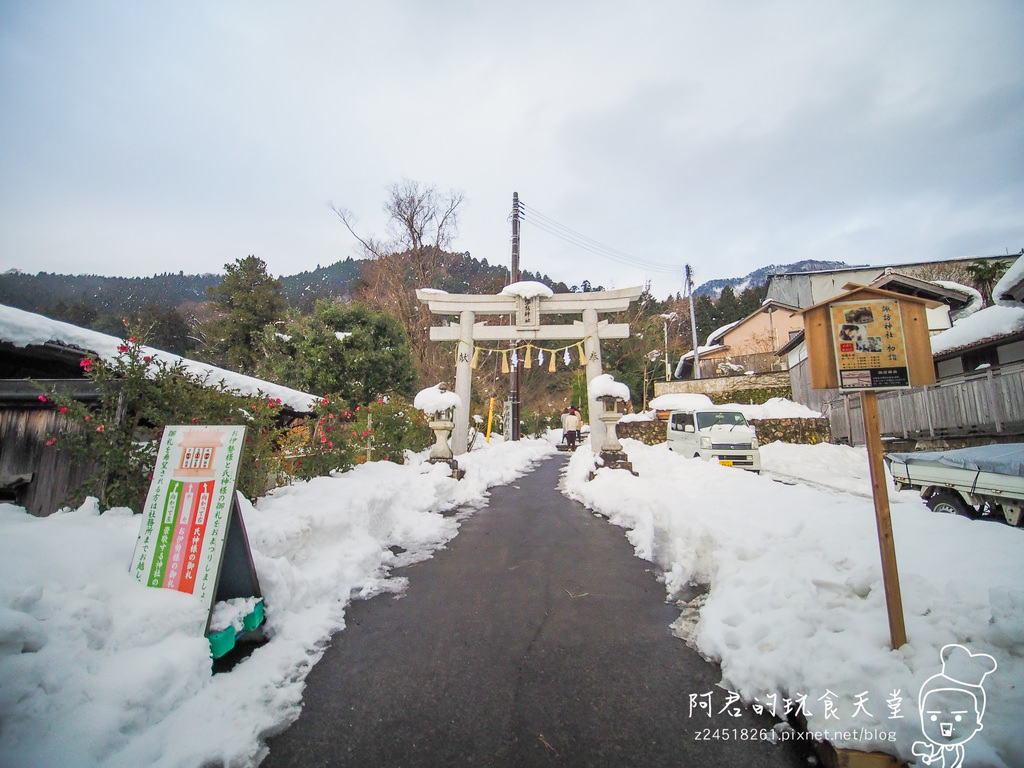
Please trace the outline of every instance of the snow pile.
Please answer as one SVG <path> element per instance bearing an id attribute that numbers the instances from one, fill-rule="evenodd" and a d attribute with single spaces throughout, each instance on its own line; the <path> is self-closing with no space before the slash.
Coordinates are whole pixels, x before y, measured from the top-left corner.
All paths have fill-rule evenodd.
<path id="1" fill-rule="evenodd" d="M 40 520 L 9 504 L 0 507 L 0 765 L 30 768 L 63 765 L 85 768 L 150 766 L 190 768 L 200 765 L 256 765 L 265 752 L 260 739 L 298 717 L 304 678 L 335 631 L 345 627 L 345 607 L 352 598 L 402 590 L 406 579 L 389 577 L 389 569 L 424 559 L 458 533 L 458 519 L 440 513 L 482 503 L 488 487 L 511 480 L 554 448 L 545 440 L 501 443 L 458 457 L 467 475 L 460 483 L 450 478 L 448 466 L 425 463 L 422 454 L 403 466 L 381 461 L 359 466 L 347 473 L 281 489 L 242 511 L 265 601 L 269 641 L 227 674 L 212 675 L 209 647 L 201 632 L 207 617 L 195 599 L 179 592 L 146 588 L 132 578 L 128 570 L 141 518 L 121 508 L 99 515 L 96 502 Z M 237 606 L 218 617 L 231 624 L 246 606 Z"/>
<path id="2" fill-rule="evenodd" d="M 461 398 L 453 391 L 442 389 L 440 384 L 419 391 L 414 399 L 414 408 L 429 413 L 437 413 L 452 408 L 458 408 L 461 404 Z"/>
<path id="3" fill-rule="evenodd" d="M 916 698 L 923 682 L 941 669 L 940 650 L 949 643 L 960 643 L 975 653 L 991 654 L 999 665 L 985 684 L 988 700 L 983 729 L 967 744 L 968 764 L 978 766 L 1024 766 L 1024 746 L 1017 721 L 1024 708 L 1024 588 L 1024 530 L 931 513 L 913 491 L 890 496 L 908 644 L 891 651 L 872 499 L 803 484 L 784 485 L 769 478 L 696 460 L 626 439 L 623 443 L 638 477 L 622 471 L 599 470 L 593 482 L 585 481 L 596 459 L 586 446 L 572 456 L 564 481 L 564 492 L 624 527 L 637 555 L 660 566 L 669 595 L 680 594 L 689 584 L 708 584 L 707 602 L 687 605 L 675 629 L 708 658 L 721 661 L 724 689 L 712 692 L 716 710 L 724 705 L 729 690 L 739 693 L 745 701 L 782 711 L 782 698 L 804 699 L 810 731 L 827 732 L 835 746 L 890 752 L 910 762 L 913 742 L 923 739 Z M 836 446 L 794 446 L 801 450 L 775 457 L 765 446 L 766 468 L 779 461 L 793 476 L 800 474 L 812 451 Z M 852 466 L 852 454 L 845 453 L 834 466 L 830 455 L 807 473 L 832 483 Z M 682 691 L 682 700 L 706 691 Z M 863 476 L 848 482 L 863 488 Z M 859 453 L 866 471 L 866 452 Z"/>
<path id="4" fill-rule="evenodd" d="M 109 361 L 114 360 L 124 343 L 122 339 L 0 304 L 0 339 L 20 347 L 54 342 L 92 352 Z M 213 385 L 222 382 L 226 388 L 251 396 L 265 395 L 277 399 L 297 412 L 310 412 L 321 399 L 313 395 L 182 357 L 150 347 L 142 347 L 146 354 L 172 365 L 179 361 L 186 370 Z"/>
<path id="5" fill-rule="evenodd" d="M 631 396 L 629 388 L 625 383 L 616 382 L 611 374 L 602 374 L 593 378 L 588 385 L 588 391 L 591 399 L 596 399 L 600 397 L 612 397 L 624 401 L 630 400 Z"/>
<path id="6" fill-rule="evenodd" d="M 715 407 L 708 395 L 696 393 L 671 393 L 657 396 L 648 403 L 653 410 L 683 410 Z"/>
<path id="7" fill-rule="evenodd" d="M 545 298 L 553 296 L 554 294 L 551 288 L 542 283 L 534 281 L 519 281 L 506 286 L 501 290 L 500 295 L 507 295 L 518 296 L 526 299 L 530 299 L 538 297 Z"/>

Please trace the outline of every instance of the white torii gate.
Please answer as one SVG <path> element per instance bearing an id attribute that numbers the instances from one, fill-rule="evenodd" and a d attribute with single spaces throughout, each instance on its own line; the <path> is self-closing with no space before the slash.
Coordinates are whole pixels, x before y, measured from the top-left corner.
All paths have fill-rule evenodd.
<path id="1" fill-rule="evenodd" d="M 635 288 L 529 297 L 508 294 L 488 295 L 451 294 L 433 289 L 416 290 L 417 299 L 427 304 L 431 313 L 442 315 L 459 315 L 459 325 L 434 326 L 430 328 L 430 340 L 435 341 L 458 341 L 455 390 L 462 403 L 456 410 L 452 441 L 453 452 L 458 455 L 467 451 L 472 373 L 471 363 L 476 341 L 516 341 L 583 340 L 588 390 L 591 381 L 602 373 L 600 339 L 622 339 L 630 337 L 628 323 L 610 324 L 607 320 L 599 321 L 597 314 L 623 311 L 642 294 L 643 288 Z M 591 403 L 589 408 L 592 446 L 600 447 L 604 437 L 604 425 L 597 417 L 598 408 Z M 582 321 L 575 321 L 570 325 L 542 325 L 540 321 L 543 314 L 582 314 Z M 496 326 L 474 320 L 479 315 L 513 315 L 516 319 L 515 325 Z"/>

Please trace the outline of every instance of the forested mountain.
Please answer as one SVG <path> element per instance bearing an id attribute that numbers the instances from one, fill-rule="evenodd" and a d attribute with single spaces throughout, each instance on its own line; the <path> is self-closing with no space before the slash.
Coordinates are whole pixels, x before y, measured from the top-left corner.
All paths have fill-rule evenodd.
<path id="1" fill-rule="evenodd" d="M 186 303 L 207 301 L 206 289 L 221 282 L 221 276 L 215 274 L 191 275 L 166 273 L 145 278 L 107 277 L 96 275 L 65 275 L 41 272 L 33 275 L 13 270 L 0 275 L 0 303 L 34 312 L 46 314 L 46 310 L 57 305 L 86 307 L 98 314 L 129 313 L 150 305 L 170 310 Z"/>

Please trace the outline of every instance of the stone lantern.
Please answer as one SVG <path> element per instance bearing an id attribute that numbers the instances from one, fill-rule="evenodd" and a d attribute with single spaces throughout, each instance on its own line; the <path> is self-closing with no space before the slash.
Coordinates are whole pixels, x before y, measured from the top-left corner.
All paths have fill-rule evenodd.
<path id="1" fill-rule="evenodd" d="M 460 469 L 449 444 L 449 438 L 454 427 L 454 410 L 461 405 L 461 400 L 455 392 L 449 391 L 445 383 L 441 382 L 437 385 L 421 391 L 414 400 L 414 407 L 428 414 L 428 426 L 435 434 L 435 443 L 431 448 L 428 460 L 431 463 L 445 463 L 451 467 L 453 479 L 461 479 L 466 471 Z"/>
<path id="2" fill-rule="evenodd" d="M 634 474 L 631 463 L 623 450 L 617 436 L 615 426 L 621 417 L 618 411 L 618 404 L 629 399 L 629 388 L 624 384 L 615 382 L 610 374 L 603 374 L 592 381 L 590 385 L 592 401 L 601 406 L 597 417 L 605 426 L 603 442 L 599 448 L 599 454 L 605 467 L 616 469 L 624 469 Z"/>

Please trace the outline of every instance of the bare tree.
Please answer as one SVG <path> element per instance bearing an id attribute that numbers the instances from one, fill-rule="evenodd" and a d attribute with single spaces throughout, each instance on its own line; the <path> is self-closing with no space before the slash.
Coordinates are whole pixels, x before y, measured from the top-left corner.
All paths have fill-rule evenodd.
<path id="1" fill-rule="evenodd" d="M 404 180 L 389 187 L 384 209 L 388 216 L 389 239 L 384 241 L 362 236 L 356 231 L 356 220 L 351 211 L 329 204 L 338 218 L 361 245 L 368 260 L 357 297 L 376 310 L 391 313 L 400 319 L 411 344 L 414 357 L 421 374 L 434 378 L 444 375 L 447 356 L 443 350 L 429 341 L 430 314 L 416 299 L 414 290 L 423 287 L 436 287 L 444 273 L 449 249 L 457 233 L 457 212 L 463 200 L 462 193 L 451 191 L 441 195 L 435 186 L 425 186 L 416 181 Z"/>

